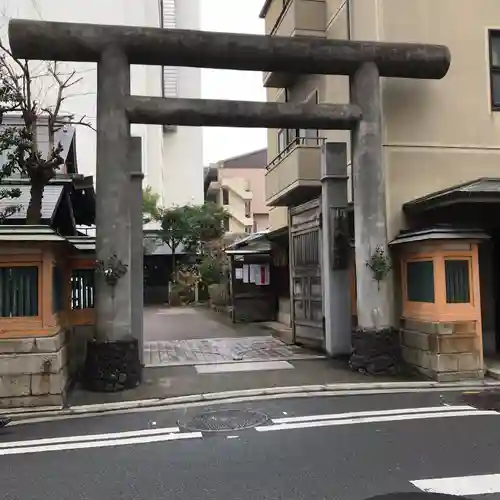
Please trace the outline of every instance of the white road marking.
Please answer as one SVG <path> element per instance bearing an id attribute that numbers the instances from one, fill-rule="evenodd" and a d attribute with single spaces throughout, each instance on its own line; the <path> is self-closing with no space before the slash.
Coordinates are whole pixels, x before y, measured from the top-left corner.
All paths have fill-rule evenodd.
<path id="1" fill-rule="evenodd" d="M 375 423 L 425 419 L 443 418 L 450 417 L 475 416 L 487 415 L 491 416 L 500 414 L 494 411 L 450 411 L 446 412 L 422 413 L 382 416 L 338 419 L 334 420 L 308 421 L 285 424 L 279 424 L 255 427 L 257 431 L 262 432 L 304 428 L 335 426 L 349 425 L 367 423 Z"/>
<path id="2" fill-rule="evenodd" d="M 232 372 L 255 371 L 273 370 L 294 369 L 294 366 L 290 363 L 286 361 L 273 361 L 259 362 L 256 361 L 252 362 L 224 363 L 209 364 L 195 365 L 196 372 L 200 374 L 208 374 Z"/>
<path id="3" fill-rule="evenodd" d="M 272 419 L 273 423 L 278 424 L 327 420 L 331 420 L 358 417 L 365 417 L 391 415 L 409 414 L 418 413 L 427 413 L 451 411 L 478 411 L 473 407 L 465 404 L 464 406 L 428 407 L 386 410 L 372 411 L 352 412 L 335 414 L 313 415 L 309 416 L 287 417 Z"/>
<path id="4" fill-rule="evenodd" d="M 414 486 L 426 492 L 465 496 L 500 493 L 500 474 L 492 474 L 488 475 L 481 475 L 443 478 L 429 479 L 410 481 Z"/>
<path id="5" fill-rule="evenodd" d="M 138 444 L 155 443 L 168 441 L 201 438 L 203 437 L 201 432 L 193 432 L 191 433 L 177 433 L 121 439 L 112 439 L 101 441 L 79 442 L 62 444 L 55 444 L 43 446 L 34 446 L 30 447 L 24 446 L 15 448 L 1 449 L 0 455 L 9 455 L 28 454 L 55 451 L 61 451 L 108 447 L 129 445 Z"/>
<path id="6" fill-rule="evenodd" d="M 45 438 L 34 440 L 29 440 L 10 442 L 6 442 L 0 443 L 0 449 L 11 448 L 26 446 L 34 446 L 58 444 L 64 443 L 81 442 L 98 441 L 137 437 L 168 434 L 179 433 L 179 427 L 172 427 L 170 428 L 164 428 L 148 429 L 137 431 L 129 431 L 125 432 L 101 434 L 87 435 L 68 436 L 53 438 Z"/>

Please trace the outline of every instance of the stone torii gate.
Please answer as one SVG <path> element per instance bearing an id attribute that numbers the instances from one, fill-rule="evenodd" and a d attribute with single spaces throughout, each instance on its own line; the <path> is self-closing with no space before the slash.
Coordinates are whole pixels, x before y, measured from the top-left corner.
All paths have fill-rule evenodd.
<path id="1" fill-rule="evenodd" d="M 379 291 L 366 264 L 376 246 L 387 248 L 384 168 L 382 154 L 380 77 L 439 79 L 446 75 L 451 59 L 449 50 L 445 46 L 432 45 L 350 41 L 251 35 L 138 27 L 49 22 L 14 19 L 9 23 L 9 41 L 14 57 L 23 59 L 80 62 L 96 62 L 98 66 L 97 113 L 97 259 L 106 262 L 114 253 L 128 269 L 113 286 L 109 286 L 101 274 L 97 281 L 97 336 L 107 362 L 113 369 L 104 368 L 100 378 L 121 379 L 121 388 L 139 384 L 140 371 L 137 350 L 117 349 L 117 345 L 133 345 L 133 315 L 142 315 L 142 306 L 134 313 L 132 276 L 141 277 L 142 269 L 131 272 L 139 261 L 132 250 L 133 238 L 142 238 L 142 228 L 131 236 L 131 227 L 139 227 L 140 207 L 130 210 L 130 179 L 138 175 L 131 168 L 130 123 L 201 126 L 318 129 L 322 130 L 343 129 L 352 131 L 358 324 L 361 329 L 371 332 L 390 326 L 390 291 L 383 285 Z M 130 96 L 130 64 L 176 66 L 306 74 L 347 75 L 351 78 L 352 102 L 348 104 L 329 104 L 267 103 Z M 331 306 L 325 302 L 325 318 Z M 326 321 L 327 336 L 332 328 Z M 110 381 L 102 380 L 103 387 Z"/>

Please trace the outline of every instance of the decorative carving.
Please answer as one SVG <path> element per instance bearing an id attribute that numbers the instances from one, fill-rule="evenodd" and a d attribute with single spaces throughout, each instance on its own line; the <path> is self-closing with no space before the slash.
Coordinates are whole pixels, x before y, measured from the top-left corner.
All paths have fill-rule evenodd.
<path id="1" fill-rule="evenodd" d="M 128 270 L 128 266 L 119 259 L 114 252 L 108 259 L 104 260 L 97 260 L 96 263 L 97 267 L 96 268 L 97 271 L 104 276 L 104 280 L 108 285 L 113 287 L 117 285 L 118 280 L 126 274 Z"/>

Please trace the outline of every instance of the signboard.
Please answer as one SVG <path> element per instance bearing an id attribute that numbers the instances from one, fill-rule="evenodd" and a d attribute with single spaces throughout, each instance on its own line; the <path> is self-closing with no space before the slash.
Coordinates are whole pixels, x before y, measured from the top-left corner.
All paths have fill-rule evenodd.
<path id="1" fill-rule="evenodd" d="M 259 286 L 265 286 L 270 284 L 270 266 L 268 262 L 263 264 L 256 264 L 252 265 L 253 271 L 252 282 Z"/>

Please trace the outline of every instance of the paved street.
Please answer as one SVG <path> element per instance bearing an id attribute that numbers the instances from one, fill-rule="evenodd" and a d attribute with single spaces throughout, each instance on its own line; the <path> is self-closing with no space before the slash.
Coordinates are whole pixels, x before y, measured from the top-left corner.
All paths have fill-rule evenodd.
<path id="1" fill-rule="evenodd" d="M 288 345 L 275 338 L 257 324 L 234 325 L 226 318 L 203 307 L 181 307 L 177 308 L 150 308 L 145 310 L 144 321 L 145 342 L 144 347 L 144 362 L 147 367 L 190 366 L 205 364 L 217 364 L 238 361 L 261 362 L 325 358 L 323 356 L 299 347 Z"/>
<path id="2" fill-rule="evenodd" d="M 500 414 L 480 405 L 471 406 L 475 400 L 460 392 L 402 394 L 312 398 L 259 401 L 232 406 L 192 407 L 174 411 L 146 411 L 101 417 L 61 420 L 49 423 L 12 426 L 0 434 L 0 482 L 5 499 L 26 500 L 45 498 L 70 499 L 212 499 L 222 500 L 279 499 L 326 499 L 359 500 L 378 494 L 427 490 L 495 500 L 500 497 Z M 200 428 L 234 427 L 238 425 L 257 425 L 247 429 L 208 433 Z"/>

